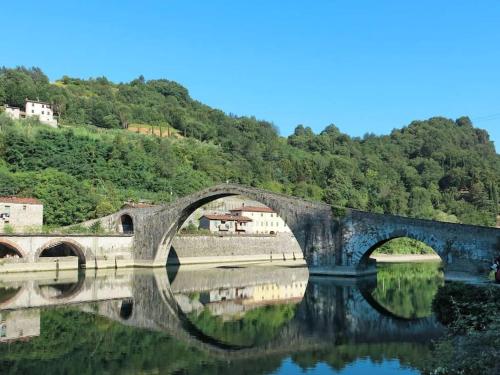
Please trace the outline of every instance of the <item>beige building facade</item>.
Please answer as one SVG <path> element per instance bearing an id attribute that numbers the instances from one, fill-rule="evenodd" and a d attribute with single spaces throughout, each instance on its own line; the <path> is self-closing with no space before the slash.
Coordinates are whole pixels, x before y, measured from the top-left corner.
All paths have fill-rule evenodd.
<path id="1" fill-rule="evenodd" d="M 16 107 L 13 107 L 6 105 L 4 107 L 5 114 L 12 119 L 16 120 L 19 119 L 20 119 L 21 113 L 20 108 Z"/>
<path id="2" fill-rule="evenodd" d="M 57 120 L 53 116 L 53 112 L 52 107 L 49 103 L 38 101 L 27 100 L 25 107 L 26 118 L 31 117 L 38 117 L 39 121 L 48 125 L 55 127 L 57 127 Z"/>
<path id="3" fill-rule="evenodd" d="M 241 207 L 230 210 L 230 213 L 235 216 L 240 216 L 250 218 L 252 223 L 248 226 L 247 233 L 264 234 L 291 233 L 291 230 L 281 217 L 269 207 L 251 206 L 241 206 Z"/>
<path id="4" fill-rule="evenodd" d="M 35 198 L 2 197 L 1 197 L 0 198 L 0 233 L 5 233 L 8 228 L 19 233 L 33 231 L 40 231 L 43 224 L 43 204 Z"/>
<path id="5" fill-rule="evenodd" d="M 251 219 L 243 216 L 239 216 L 226 214 L 206 214 L 201 217 L 199 221 L 199 228 L 208 230 L 213 233 L 223 232 L 228 233 L 247 233 L 247 229 L 251 227 Z"/>

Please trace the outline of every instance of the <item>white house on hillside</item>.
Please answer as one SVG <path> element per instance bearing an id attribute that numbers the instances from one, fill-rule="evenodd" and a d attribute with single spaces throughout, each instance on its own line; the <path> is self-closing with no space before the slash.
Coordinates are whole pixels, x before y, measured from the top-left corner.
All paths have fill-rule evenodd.
<path id="1" fill-rule="evenodd" d="M 49 103 L 38 101 L 26 100 L 25 110 L 26 118 L 33 117 L 37 116 L 40 122 L 47 124 L 54 127 L 57 127 L 57 120 L 53 116 L 53 112 L 52 107 Z"/>
<path id="2" fill-rule="evenodd" d="M 19 119 L 21 114 L 20 108 L 16 107 L 12 107 L 8 105 L 5 105 L 4 107 L 6 115 L 15 120 L 15 119 Z"/>

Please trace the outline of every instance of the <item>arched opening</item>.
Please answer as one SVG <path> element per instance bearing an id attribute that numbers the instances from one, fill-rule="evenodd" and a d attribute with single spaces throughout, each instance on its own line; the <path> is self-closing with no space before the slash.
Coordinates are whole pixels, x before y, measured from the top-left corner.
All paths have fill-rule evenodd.
<path id="1" fill-rule="evenodd" d="M 165 251 L 168 265 L 178 265 L 194 263 L 212 263 L 260 261 L 265 262 L 288 261 L 305 262 L 303 252 L 291 229 L 284 219 L 273 209 L 260 202 L 245 196 L 237 195 L 230 195 L 222 196 L 218 195 L 200 199 L 184 209 L 177 223 L 171 230 L 176 232 L 167 234 L 164 241 Z"/>
<path id="2" fill-rule="evenodd" d="M 133 220 L 131 216 L 127 214 L 125 214 L 120 217 L 120 231 L 125 234 L 133 234 L 134 232 L 134 227 Z"/>
<path id="3" fill-rule="evenodd" d="M 16 259 L 23 258 L 23 257 L 20 251 L 14 246 L 10 244 L 8 244 L 4 242 L 0 242 L 0 259 Z"/>
<path id="4" fill-rule="evenodd" d="M 132 316 L 133 310 L 133 301 L 131 300 L 125 300 L 121 303 L 120 310 L 120 317 L 125 320 L 127 320 Z"/>
<path id="5" fill-rule="evenodd" d="M 241 348 L 247 348 L 267 345 L 278 336 L 294 320 L 304 296 L 308 284 L 309 274 L 306 267 L 282 267 L 271 269 L 257 265 L 231 267 L 227 266 L 201 269 L 180 269 L 170 286 L 174 298 L 181 312 L 191 328 L 214 342 L 224 345 Z"/>
<path id="6" fill-rule="evenodd" d="M 440 258 L 433 248 L 422 242 L 408 237 L 399 237 L 380 242 L 364 255 L 372 260 L 376 260 L 377 274 L 377 284 L 365 297 L 370 302 L 378 305 L 379 309 L 402 319 L 413 319 L 424 318 L 432 315 L 432 301 L 439 287 L 444 284 L 444 275 Z"/>
<path id="7" fill-rule="evenodd" d="M 83 252 L 77 245 L 64 241 L 49 245 L 43 249 L 40 253 L 39 258 L 50 257 L 78 257 L 78 264 L 79 268 L 83 268 L 86 262 L 85 257 Z"/>
<path id="8" fill-rule="evenodd" d="M 72 297 L 79 293 L 83 285 L 85 280 L 85 276 L 84 272 L 75 271 L 77 279 L 75 281 L 72 276 L 71 280 L 65 279 L 66 280 L 55 279 L 48 282 L 38 282 L 38 288 L 40 293 L 44 298 L 51 299 L 67 299 Z"/>

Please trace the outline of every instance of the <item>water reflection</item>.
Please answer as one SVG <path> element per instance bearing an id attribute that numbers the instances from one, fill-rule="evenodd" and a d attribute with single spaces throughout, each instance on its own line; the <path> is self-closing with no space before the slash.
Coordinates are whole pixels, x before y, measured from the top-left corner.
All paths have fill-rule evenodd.
<path id="1" fill-rule="evenodd" d="M 9 345 L 0 345 L 0 365 L 3 373 L 42 374 L 102 373 L 113 374 L 154 372 L 167 373 L 181 371 L 191 373 L 268 373 L 287 370 L 287 366 L 308 370 L 324 365 L 331 372 L 344 369 L 348 366 L 360 366 L 366 369 L 378 367 L 387 370 L 395 366 L 404 374 L 408 367 L 415 369 L 428 354 L 428 340 L 441 334 L 441 328 L 427 310 L 428 295 L 439 282 L 408 277 L 403 280 L 391 275 L 405 274 L 401 268 L 387 268 L 380 273 L 381 279 L 353 279 L 309 278 L 306 267 L 247 266 L 235 268 L 179 269 L 169 275 L 166 270 L 146 271 L 118 270 L 88 271 L 84 273 L 32 274 L 29 278 L 7 274 L 0 278 L 0 290 L 16 290 L 15 298 L 7 299 L 0 307 L 0 332 Z M 404 289 L 410 294 L 409 303 L 399 297 Z M 429 270 L 430 280 L 439 279 Z M 414 280 L 416 287 L 410 288 L 410 280 Z M 418 319 L 399 319 L 397 315 Z"/>
<path id="2" fill-rule="evenodd" d="M 268 342 L 278 334 L 283 326 L 288 323 L 294 318 L 298 306 L 304 296 L 308 280 L 308 273 L 307 268 L 278 268 L 271 271 L 266 267 L 254 268 L 251 273 L 247 268 L 236 267 L 198 271 L 185 271 L 177 274 L 171 285 L 176 300 L 183 312 L 194 325 L 205 334 L 223 343 L 247 347 L 251 347 Z"/>
<path id="3" fill-rule="evenodd" d="M 432 316 L 432 301 L 439 287 L 444 285 L 444 273 L 440 262 L 425 262 L 427 263 L 385 264 L 378 265 L 377 282 L 377 287 L 370 293 L 375 301 L 385 309 L 396 316 L 406 319 L 414 319 Z"/>

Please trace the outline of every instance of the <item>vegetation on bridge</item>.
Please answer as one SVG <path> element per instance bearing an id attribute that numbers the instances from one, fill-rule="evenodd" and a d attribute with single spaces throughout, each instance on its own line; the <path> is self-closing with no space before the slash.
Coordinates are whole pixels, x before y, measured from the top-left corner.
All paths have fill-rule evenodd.
<path id="1" fill-rule="evenodd" d="M 156 202 L 165 202 L 216 183 L 228 181 L 260 187 L 274 191 L 370 211 L 494 226 L 498 205 L 498 192 L 500 181 L 500 160 L 486 131 L 474 127 L 467 117 L 455 121 L 439 117 L 415 122 L 386 136 L 366 135 L 362 138 L 353 138 L 343 133 L 334 125 L 329 125 L 319 134 L 300 124 L 288 138 L 280 136 L 273 124 L 250 117 L 229 115 L 193 100 L 183 86 L 168 80 L 146 80 L 140 77 L 128 83 L 115 84 L 103 77 L 87 80 L 65 77 L 52 84 L 39 68 L 1 68 L 0 73 L 0 102 L 23 107 L 25 97 L 37 98 L 53 103 L 63 129 L 50 129 L 32 120 L 13 122 L 0 114 L 0 194 L 35 196 L 45 203 L 45 222 L 50 225 L 66 225 L 107 214 L 118 209 L 125 200 L 147 199 Z M 174 129 L 181 137 L 159 137 L 134 134 L 123 130 L 130 122 Z"/>

